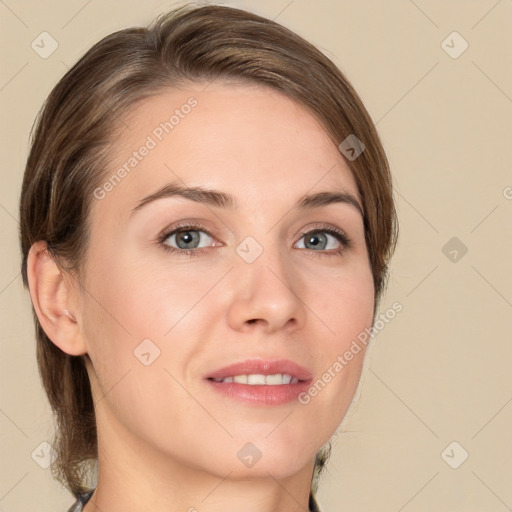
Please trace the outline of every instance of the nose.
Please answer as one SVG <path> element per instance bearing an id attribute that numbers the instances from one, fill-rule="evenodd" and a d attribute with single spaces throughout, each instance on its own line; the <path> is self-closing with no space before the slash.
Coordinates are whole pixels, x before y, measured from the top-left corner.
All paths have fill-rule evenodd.
<path id="1" fill-rule="evenodd" d="M 299 329 L 304 325 L 306 318 L 306 306 L 299 295 L 303 288 L 299 274 L 290 263 L 286 261 L 274 251 L 265 250 L 253 263 L 248 263 L 236 255 L 235 270 L 231 274 L 233 294 L 230 298 L 227 314 L 228 322 L 231 328 L 241 332 L 248 332 L 255 329 L 259 329 L 266 334 L 272 333 L 283 329 L 289 332 Z"/>

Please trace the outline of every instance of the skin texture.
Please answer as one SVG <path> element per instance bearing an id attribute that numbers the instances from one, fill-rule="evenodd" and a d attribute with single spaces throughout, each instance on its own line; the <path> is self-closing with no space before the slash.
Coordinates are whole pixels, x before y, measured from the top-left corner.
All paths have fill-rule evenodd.
<path id="1" fill-rule="evenodd" d="M 186 511 L 213 512 L 243 510 L 250 512 L 306 510 L 316 451 L 327 442 L 341 422 L 357 388 L 364 356 L 364 349 L 305 406 L 295 401 L 279 406 L 265 407 L 238 402 L 213 390 L 205 379 L 209 371 L 249 358 L 290 359 L 307 368 L 317 380 L 344 353 L 360 332 L 371 325 L 374 291 L 361 214 L 351 205 L 340 203 L 302 211 L 291 208 L 303 195 L 323 191 L 350 192 L 360 201 L 356 184 L 344 159 L 317 120 L 301 106 L 281 94 L 261 86 L 214 83 L 167 91 L 140 103 L 124 118 L 127 125 L 112 148 L 111 176 L 143 144 L 156 127 L 193 96 L 198 104 L 159 142 L 137 166 L 101 199 L 94 198 L 91 211 L 92 229 L 82 284 L 62 273 L 42 251 L 44 243 L 34 244 L 29 257 L 30 294 L 39 318 L 50 339 L 65 352 L 74 355 L 88 353 L 92 362 L 87 365 L 96 407 L 99 444 L 99 476 L 97 489 L 84 511 Z M 240 204 L 239 210 L 204 205 L 182 197 L 159 199 L 130 214 L 140 200 L 170 182 L 210 188 L 234 195 Z M 198 245 L 204 251 L 194 257 L 166 252 L 158 242 L 159 235 L 179 221 L 198 221 L 211 236 L 200 231 Z M 344 230 L 353 243 L 340 254 L 341 242 L 322 231 L 328 245 L 308 246 L 302 232 L 316 230 L 319 223 Z M 261 245 L 263 252 L 253 263 L 246 263 L 235 249 L 249 235 Z M 145 338 L 161 350 L 159 356 L 147 367 L 133 353 Z M 261 458 L 251 469 L 242 464 L 236 453 L 249 441 L 263 453 Z M 175 236 L 164 243 L 178 248 Z"/>

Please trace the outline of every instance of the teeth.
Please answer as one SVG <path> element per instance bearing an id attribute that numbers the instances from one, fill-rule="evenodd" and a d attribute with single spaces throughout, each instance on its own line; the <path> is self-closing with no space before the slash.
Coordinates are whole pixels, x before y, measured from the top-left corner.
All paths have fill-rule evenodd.
<path id="1" fill-rule="evenodd" d="M 217 379 L 218 378 L 213 379 L 214 381 L 227 383 L 232 382 L 251 385 L 271 385 L 294 384 L 298 383 L 299 379 L 288 374 L 275 374 L 271 375 L 255 374 L 251 374 L 249 375 L 240 375 Z"/>
<path id="2" fill-rule="evenodd" d="M 280 374 L 276 374 L 272 375 L 266 375 L 263 381 L 263 384 L 274 385 L 279 385 L 285 383 L 282 375 Z M 250 378 L 249 381 L 250 383 Z"/>
<path id="3" fill-rule="evenodd" d="M 266 383 L 266 378 L 264 375 L 260 374 L 252 374 L 247 376 L 247 384 L 254 385 L 265 385 Z M 269 384 L 273 384 L 273 382 L 269 382 Z"/>

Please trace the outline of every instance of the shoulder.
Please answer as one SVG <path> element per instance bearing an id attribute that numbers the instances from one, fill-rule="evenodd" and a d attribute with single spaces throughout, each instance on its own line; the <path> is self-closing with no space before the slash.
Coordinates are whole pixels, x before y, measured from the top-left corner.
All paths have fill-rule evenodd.
<path id="1" fill-rule="evenodd" d="M 84 505 L 88 502 L 94 492 L 95 489 L 93 489 L 89 491 L 78 495 L 74 504 L 69 508 L 67 512 L 82 512 L 83 510 Z"/>

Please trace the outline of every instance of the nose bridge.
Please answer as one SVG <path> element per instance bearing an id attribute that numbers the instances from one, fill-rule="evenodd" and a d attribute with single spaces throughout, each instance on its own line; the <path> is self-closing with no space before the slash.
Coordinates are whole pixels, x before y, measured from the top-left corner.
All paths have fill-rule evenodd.
<path id="1" fill-rule="evenodd" d="M 239 245 L 236 251 L 245 264 L 240 263 L 240 267 L 249 274 L 250 278 L 254 285 L 262 284 L 266 288 L 280 288 L 285 287 L 290 293 L 290 288 L 294 287 L 293 269 L 290 261 L 279 240 L 269 235 L 265 238 L 264 245 L 259 243 L 254 239 L 249 239 Z M 249 248 L 250 257 L 255 258 L 253 261 L 244 258 L 244 251 Z"/>
<path id="2" fill-rule="evenodd" d="M 247 236 L 236 248 L 233 276 L 235 292 L 230 307 L 230 319 L 235 327 L 242 328 L 244 324 L 258 321 L 265 324 L 267 328 L 274 329 L 285 326 L 288 322 L 297 323 L 303 321 L 303 305 L 299 297 L 300 280 L 279 240 L 273 229 L 261 242 L 252 236 Z"/>

